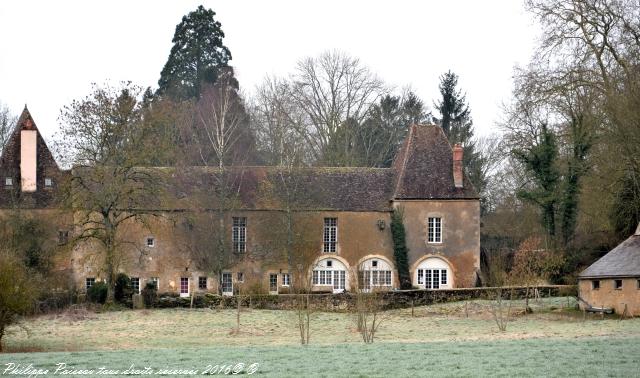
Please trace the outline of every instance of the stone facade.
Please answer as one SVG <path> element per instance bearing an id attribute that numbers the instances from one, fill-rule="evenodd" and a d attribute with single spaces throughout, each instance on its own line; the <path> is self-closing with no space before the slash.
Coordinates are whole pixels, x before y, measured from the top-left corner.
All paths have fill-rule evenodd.
<path id="1" fill-rule="evenodd" d="M 635 233 L 579 274 L 579 295 L 582 300 L 580 305 L 584 308 L 595 307 L 613 308 L 616 313 L 622 314 L 627 306 L 627 312 L 633 315 L 640 315 L 640 223 Z"/>
<path id="2" fill-rule="evenodd" d="M 392 212 L 402 208 L 409 252 L 410 273 L 414 287 L 433 289 L 448 289 L 476 286 L 479 267 L 479 202 L 477 194 L 461 171 L 461 148 L 455 155 L 440 127 L 413 125 L 392 168 L 305 168 L 286 170 L 276 167 L 233 167 L 224 171 L 206 167 L 166 168 L 143 168 L 165 180 L 165 191 L 159 200 L 145 210 L 149 215 L 145 222 L 129 221 L 119 234 L 118 269 L 136 280 L 141 290 L 148 281 L 157 282 L 159 291 L 185 296 L 205 292 L 229 294 L 238 292 L 289 293 L 293 285 L 317 292 L 334 292 L 353 291 L 356 287 L 394 289 L 399 287 L 390 225 Z M 83 174 L 81 170 L 61 171 L 38 132 L 36 154 L 36 187 L 34 192 L 22 190 L 18 184 L 4 190 L 0 199 L 1 211 L 12 211 L 14 205 L 44 211 L 57 211 L 58 185 L 64 178 Z M 59 266 L 70 270 L 77 290 L 84 291 L 88 283 L 104 279 L 102 247 L 96 241 L 85 240 L 62 250 L 56 261 Z M 31 152 L 21 148 L 20 129 L 38 130 L 26 108 L 0 163 L 0 174 L 20 180 L 20 156 Z M 220 191 L 216 182 L 230 181 L 237 196 L 225 209 L 217 199 Z M 78 222 L 71 220 L 77 213 L 57 217 L 58 228 L 78 232 Z"/>
<path id="3" fill-rule="evenodd" d="M 582 309 L 588 308 L 589 306 L 601 308 L 612 308 L 618 314 L 623 314 L 626 304 L 629 315 L 640 316 L 640 276 L 632 278 L 605 278 L 583 279 L 579 280 L 578 287 L 581 299 L 580 305 Z M 622 286 L 616 288 L 616 281 Z M 596 288 L 594 288 L 594 281 L 596 284 Z"/>

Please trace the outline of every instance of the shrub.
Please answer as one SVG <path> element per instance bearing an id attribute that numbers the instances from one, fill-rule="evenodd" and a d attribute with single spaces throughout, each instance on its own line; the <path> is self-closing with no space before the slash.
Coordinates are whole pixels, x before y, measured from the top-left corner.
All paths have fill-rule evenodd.
<path id="1" fill-rule="evenodd" d="M 131 297 L 133 293 L 133 289 L 132 287 L 130 278 L 124 273 L 119 273 L 116 277 L 114 292 L 114 297 L 115 301 L 122 303 L 127 302 Z"/>
<path id="2" fill-rule="evenodd" d="M 96 303 L 104 304 L 106 302 L 108 287 L 105 282 L 99 281 L 101 282 L 96 282 L 88 289 L 87 294 L 89 301 Z"/>
<path id="3" fill-rule="evenodd" d="M 391 222 L 391 229 L 394 248 L 394 256 L 398 272 L 400 285 L 401 289 L 411 289 L 412 285 L 409 271 L 408 256 L 409 251 L 406 245 L 406 235 L 403 220 L 403 213 L 402 208 L 398 208 L 392 213 Z"/>
<path id="4" fill-rule="evenodd" d="M 33 309 L 33 305 L 38 295 L 38 290 L 36 286 L 21 261 L 17 259 L 14 255 L 3 250 L 0 250 L 0 352 L 2 352 L 2 337 L 5 333 L 6 327 L 18 321 L 22 315 L 29 313 Z"/>
<path id="5" fill-rule="evenodd" d="M 155 306 L 158 297 L 156 284 L 153 282 L 147 282 L 145 288 L 143 289 L 141 293 L 144 301 L 145 307 L 151 307 Z"/>

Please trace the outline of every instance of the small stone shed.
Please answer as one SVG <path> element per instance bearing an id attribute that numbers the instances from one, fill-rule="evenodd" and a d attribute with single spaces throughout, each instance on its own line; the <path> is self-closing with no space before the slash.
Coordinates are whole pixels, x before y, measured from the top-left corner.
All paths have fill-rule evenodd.
<path id="1" fill-rule="evenodd" d="M 635 316 L 640 316 L 640 223 L 635 233 L 586 269 L 579 276 L 579 293 L 581 300 L 579 304 L 583 307 L 599 307 L 612 308 L 616 313 L 623 314 L 626 304 L 628 313 Z"/>

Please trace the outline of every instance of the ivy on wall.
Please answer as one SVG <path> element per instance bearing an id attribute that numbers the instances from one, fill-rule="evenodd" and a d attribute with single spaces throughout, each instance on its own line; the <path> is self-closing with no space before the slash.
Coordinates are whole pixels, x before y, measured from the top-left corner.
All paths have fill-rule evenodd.
<path id="1" fill-rule="evenodd" d="M 394 248 L 394 256 L 399 278 L 400 288 L 403 289 L 411 289 L 412 287 L 408 263 L 408 249 L 406 245 L 406 237 L 405 228 L 403 222 L 403 208 L 398 208 L 393 211 L 391 218 L 391 229 Z"/>

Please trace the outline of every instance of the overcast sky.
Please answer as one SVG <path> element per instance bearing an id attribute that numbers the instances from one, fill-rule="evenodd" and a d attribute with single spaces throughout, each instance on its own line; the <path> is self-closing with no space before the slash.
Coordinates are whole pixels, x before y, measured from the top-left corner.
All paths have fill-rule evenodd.
<path id="1" fill-rule="evenodd" d="M 439 76 L 450 69 L 460 76 L 460 86 L 467 95 L 478 135 L 494 132 L 496 121 L 500 119 L 501 104 L 510 97 L 514 65 L 526 65 L 531 56 L 537 33 L 535 25 L 519 0 L 499 1 L 398 1 L 264 1 L 52 1 L 2 0 L 0 4 L 0 102 L 7 104 L 14 113 L 18 114 L 26 103 L 45 138 L 50 139 L 58 127 L 57 117 L 62 106 L 89 93 L 92 82 L 129 80 L 140 85 L 155 87 L 161 70 L 168 56 L 175 27 L 184 15 L 202 3 L 215 11 L 226 35 L 224 42 L 233 55 L 232 62 L 243 90 L 251 93 L 267 74 L 285 75 L 293 71 L 296 61 L 303 57 L 316 55 L 328 49 L 339 49 L 359 58 L 385 81 L 399 89 L 408 85 L 431 106 L 438 93 Z"/>

